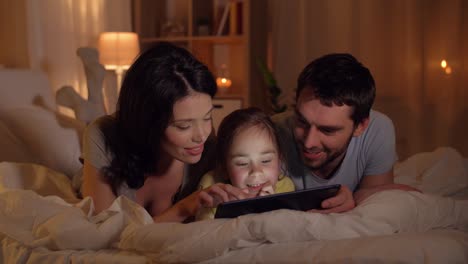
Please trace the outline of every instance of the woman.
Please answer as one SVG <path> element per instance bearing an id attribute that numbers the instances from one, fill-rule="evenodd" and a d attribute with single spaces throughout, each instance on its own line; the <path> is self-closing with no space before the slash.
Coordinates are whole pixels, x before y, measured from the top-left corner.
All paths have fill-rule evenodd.
<path id="1" fill-rule="evenodd" d="M 124 195 L 141 205 L 152 215 L 155 222 L 177 221 L 182 222 L 195 215 L 202 206 L 213 207 L 219 202 L 245 198 L 246 194 L 241 190 L 230 185 L 220 184 L 201 190 L 197 190 L 200 177 L 212 168 L 215 160 L 212 154 L 214 150 L 212 131 L 212 98 L 216 91 L 216 84 L 212 75 L 207 68 L 187 51 L 168 43 L 160 43 L 140 55 L 126 73 L 118 100 L 116 114 L 99 118 L 88 127 L 84 136 L 83 161 L 84 159 L 82 194 L 93 198 L 97 213 L 109 207 L 118 196 Z"/>

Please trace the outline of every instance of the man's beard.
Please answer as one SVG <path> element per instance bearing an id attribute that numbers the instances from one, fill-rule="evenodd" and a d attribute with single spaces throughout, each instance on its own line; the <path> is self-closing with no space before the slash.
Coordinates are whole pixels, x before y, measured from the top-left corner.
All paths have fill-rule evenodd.
<path id="1" fill-rule="evenodd" d="M 344 145 L 340 149 L 336 150 L 335 151 L 325 146 L 323 148 L 321 151 L 325 153 L 325 160 L 317 164 L 311 164 L 311 163 L 307 158 L 303 157 L 305 164 L 308 168 L 309 170 L 314 171 L 326 169 L 331 169 L 327 167 L 334 165 L 336 167 L 331 170 L 332 172 L 341 162 L 344 157 L 350 142 L 352 138 L 352 133 Z"/>

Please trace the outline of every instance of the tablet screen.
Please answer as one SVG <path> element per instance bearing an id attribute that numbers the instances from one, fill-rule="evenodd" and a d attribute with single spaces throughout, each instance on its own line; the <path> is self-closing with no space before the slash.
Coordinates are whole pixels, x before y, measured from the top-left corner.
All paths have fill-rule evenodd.
<path id="1" fill-rule="evenodd" d="M 259 213 L 281 209 L 288 209 L 304 211 L 315 209 L 321 209 L 321 205 L 322 201 L 336 195 L 341 185 L 337 184 L 338 185 L 332 185 L 313 188 L 290 192 L 276 194 L 265 196 L 233 201 L 220 204 L 217 208 L 215 218 L 233 218 L 241 215 L 253 213 Z"/>

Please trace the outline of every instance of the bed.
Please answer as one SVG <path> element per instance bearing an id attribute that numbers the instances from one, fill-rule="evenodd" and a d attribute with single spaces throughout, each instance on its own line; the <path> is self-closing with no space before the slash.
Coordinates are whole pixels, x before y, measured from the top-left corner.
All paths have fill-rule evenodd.
<path id="1" fill-rule="evenodd" d="M 386 191 L 371 196 L 349 213 L 325 215 L 282 210 L 230 219 L 221 219 L 184 224 L 173 223 L 155 224 L 144 209 L 123 197 L 119 197 L 108 210 L 93 217 L 93 204 L 89 198 L 77 199 L 72 182 L 73 174 L 79 170 L 80 134 L 84 126 L 81 122 L 57 114 L 55 101 L 46 78 L 41 72 L 10 70 L 0 70 L 0 162 L 0 263 L 253 263 L 302 263 L 306 262 L 329 263 L 468 263 L 468 161 L 453 148 L 442 147 L 430 152 L 417 154 L 395 166 L 396 181 L 417 187 L 426 193 L 395 191 Z"/>

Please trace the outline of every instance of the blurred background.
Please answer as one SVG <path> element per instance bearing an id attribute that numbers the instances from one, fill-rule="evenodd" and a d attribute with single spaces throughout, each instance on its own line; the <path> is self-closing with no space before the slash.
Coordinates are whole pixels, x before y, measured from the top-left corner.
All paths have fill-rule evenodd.
<path id="1" fill-rule="evenodd" d="M 215 103 L 224 106 L 225 113 L 240 107 L 257 106 L 273 114 L 277 109 L 274 104 L 285 105 L 291 108 L 298 74 L 310 61 L 327 53 L 347 52 L 353 55 L 371 70 L 377 83 L 377 97 L 374 108 L 384 112 L 393 119 L 396 129 L 398 155 L 403 159 L 418 152 L 430 151 L 439 146 L 452 146 L 468 157 L 468 107 L 465 102 L 468 98 L 468 0 L 240 0 L 4 0 L 0 0 L 0 67 L 5 68 L 40 70 L 46 73 L 54 93 L 64 85 L 71 85 L 82 97 L 87 98 L 86 80 L 82 63 L 76 54 L 78 47 L 98 47 L 99 38 L 106 32 L 135 32 L 140 51 L 160 41 L 169 41 L 189 49 L 210 68 L 217 79 L 219 90 Z M 107 67 L 104 92 L 108 113 L 113 111 L 118 92 L 118 73 Z M 281 89 L 277 93 L 272 86 Z"/>

